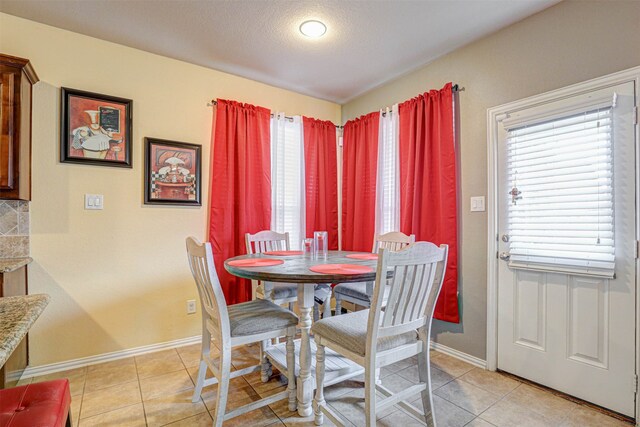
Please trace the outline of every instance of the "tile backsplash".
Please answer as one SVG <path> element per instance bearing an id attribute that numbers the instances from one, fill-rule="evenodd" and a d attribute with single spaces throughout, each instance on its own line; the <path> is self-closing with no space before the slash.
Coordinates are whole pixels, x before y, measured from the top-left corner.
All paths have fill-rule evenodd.
<path id="1" fill-rule="evenodd" d="M 0 200 L 0 258 L 12 258 L 29 256 L 30 251 L 29 244 L 30 223 L 29 202 L 25 201 L 4 200 Z"/>

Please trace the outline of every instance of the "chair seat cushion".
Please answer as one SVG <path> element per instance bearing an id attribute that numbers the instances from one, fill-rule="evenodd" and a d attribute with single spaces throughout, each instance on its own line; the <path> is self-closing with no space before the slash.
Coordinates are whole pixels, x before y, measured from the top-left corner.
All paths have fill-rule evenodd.
<path id="1" fill-rule="evenodd" d="M 319 300 L 324 301 L 328 299 L 330 300 L 331 294 L 332 292 L 332 288 L 330 284 L 316 284 L 314 287 L 314 297 Z"/>
<path id="2" fill-rule="evenodd" d="M 230 333 L 232 337 L 258 334 L 266 332 L 281 330 L 291 326 L 296 326 L 298 322 L 298 317 L 292 312 L 265 299 L 257 299 L 249 302 L 228 306 L 228 310 L 230 326 Z"/>
<path id="3" fill-rule="evenodd" d="M 365 356 L 366 350 L 366 343 L 369 309 L 343 315 L 330 317 L 319 321 L 314 324 L 311 329 L 314 335 L 318 335 L 325 339 L 335 343 L 340 346 L 362 356 Z M 417 341 L 418 337 L 417 331 L 410 331 L 399 335 L 388 337 L 379 338 L 377 344 L 377 351 L 383 351 L 388 350 Z"/>
<path id="4" fill-rule="evenodd" d="M 274 300 L 297 298 L 298 285 L 291 283 L 283 283 L 267 282 L 267 289 L 272 289 Z M 325 301 L 331 294 L 331 285 L 327 284 L 317 284 L 314 288 L 314 296 L 323 301 Z M 258 294 L 265 295 L 264 284 L 260 284 L 258 287 Z"/>
<path id="5" fill-rule="evenodd" d="M 68 417 L 71 399 L 68 379 L 61 379 L 0 390 L 0 427 L 63 427 Z"/>
<path id="6" fill-rule="evenodd" d="M 267 282 L 268 286 L 267 287 L 268 289 L 272 289 L 272 298 L 276 300 L 293 298 L 297 298 L 297 293 L 298 285 L 291 283 L 281 283 Z M 260 284 L 258 287 L 258 293 L 261 293 L 264 297 L 265 293 L 264 288 L 264 284 Z"/>
<path id="7" fill-rule="evenodd" d="M 335 286 L 334 289 L 335 294 L 338 294 L 348 296 L 366 301 L 370 301 L 370 297 L 367 295 L 366 290 L 367 285 L 366 282 L 357 282 L 353 283 L 342 283 Z"/>
<path id="8" fill-rule="evenodd" d="M 349 297 L 357 299 L 368 302 L 370 302 L 372 295 L 371 297 L 367 295 L 366 290 L 367 286 L 366 282 L 358 282 L 354 283 L 343 283 L 339 284 L 334 287 L 334 292 L 336 295 Z M 390 291 L 390 287 L 385 285 L 385 293 L 383 297 L 383 302 L 387 299 Z"/>

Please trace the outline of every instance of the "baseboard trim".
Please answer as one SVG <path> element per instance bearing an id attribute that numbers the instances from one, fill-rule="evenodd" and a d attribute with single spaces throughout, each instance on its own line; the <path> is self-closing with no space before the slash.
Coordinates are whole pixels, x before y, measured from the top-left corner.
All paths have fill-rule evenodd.
<path id="1" fill-rule="evenodd" d="M 194 336 L 186 338 L 160 343 L 154 344 L 118 351 L 61 362 L 33 367 L 27 367 L 22 374 L 20 378 L 27 378 L 45 375 L 67 370 L 98 364 L 121 359 L 155 352 L 172 348 L 185 346 L 201 342 L 201 336 Z"/>
<path id="2" fill-rule="evenodd" d="M 433 341 L 431 341 L 431 348 L 436 351 L 442 353 L 460 360 L 475 366 L 483 369 L 487 369 L 487 365 L 486 361 L 476 357 L 460 351 L 441 344 Z"/>
<path id="3" fill-rule="evenodd" d="M 191 337 L 118 351 L 61 362 L 33 367 L 27 367 L 22 373 L 21 378 L 28 378 L 45 375 L 92 365 L 155 352 L 172 348 L 180 347 L 198 343 L 202 340 L 200 335 Z M 486 361 L 471 355 L 438 343 L 431 341 L 431 348 L 436 351 L 447 355 L 468 363 L 480 368 L 486 369 Z"/>

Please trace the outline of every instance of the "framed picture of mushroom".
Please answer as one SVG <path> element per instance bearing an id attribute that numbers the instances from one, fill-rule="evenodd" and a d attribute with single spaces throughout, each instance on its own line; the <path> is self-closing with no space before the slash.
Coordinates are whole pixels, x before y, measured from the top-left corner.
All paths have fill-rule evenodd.
<path id="1" fill-rule="evenodd" d="M 132 168 L 132 100 L 67 88 L 62 88 L 60 162 L 92 164 L 94 165 Z"/>
<path id="2" fill-rule="evenodd" d="M 201 146 L 182 142 L 178 142 L 152 138 L 145 138 L 145 177 L 144 182 L 145 204 L 179 205 L 190 206 L 201 206 Z"/>

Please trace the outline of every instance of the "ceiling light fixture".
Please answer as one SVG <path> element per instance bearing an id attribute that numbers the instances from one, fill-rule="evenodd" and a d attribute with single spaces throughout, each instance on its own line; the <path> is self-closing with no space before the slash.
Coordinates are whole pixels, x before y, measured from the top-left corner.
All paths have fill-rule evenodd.
<path id="1" fill-rule="evenodd" d="M 308 37 L 313 38 L 318 38 L 322 36 L 326 33 L 327 28 L 325 24 L 317 20 L 307 20 L 300 25 L 299 29 L 302 34 Z"/>

